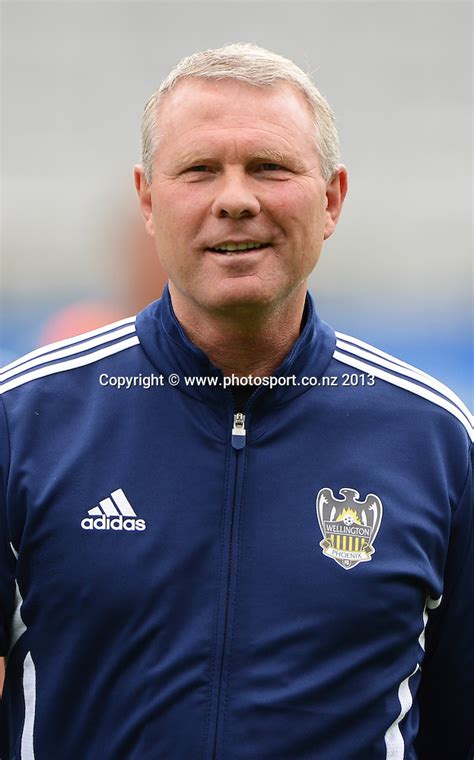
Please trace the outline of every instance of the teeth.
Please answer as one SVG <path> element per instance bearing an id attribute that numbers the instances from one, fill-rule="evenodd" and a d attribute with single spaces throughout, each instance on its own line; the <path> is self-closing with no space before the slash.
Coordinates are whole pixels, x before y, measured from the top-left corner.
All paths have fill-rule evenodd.
<path id="1" fill-rule="evenodd" d="M 266 243 L 245 242 L 241 243 L 231 243 L 219 246 L 217 246 L 212 250 L 227 252 L 242 251 L 250 249 L 265 247 Z"/>

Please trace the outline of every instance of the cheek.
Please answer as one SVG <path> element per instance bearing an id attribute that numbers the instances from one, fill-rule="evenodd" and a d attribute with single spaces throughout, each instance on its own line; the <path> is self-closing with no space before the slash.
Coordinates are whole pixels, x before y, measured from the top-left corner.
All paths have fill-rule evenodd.
<path id="1" fill-rule="evenodd" d="M 156 236 L 162 241 L 171 241 L 175 246 L 177 241 L 187 240 L 197 233 L 203 216 L 204 200 L 199 193 L 191 188 L 183 186 L 161 196 L 157 194 L 155 198 L 153 218 Z"/>
<path id="2" fill-rule="evenodd" d="M 315 235 L 324 222 L 325 198 L 310 192 L 296 182 L 288 181 L 282 188 L 280 192 L 276 192 L 267 199 L 267 207 L 281 227 L 288 233 L 299 239 Z"/>
<path id="3" fill-rule="evenodd" d="M 324 235 L 325 209 L 325 195 L 317 194 L 308 191 L 295 183 L 291 188 L 291 192 L 284 193 L 274 205 L 275 214 L 278 214 L 281 226 L 289 240 L 293 255 L 284 258 L 285 263 L 291 270 L 294 276 L 305 277 L 313 270 L 319 258 Z"/>

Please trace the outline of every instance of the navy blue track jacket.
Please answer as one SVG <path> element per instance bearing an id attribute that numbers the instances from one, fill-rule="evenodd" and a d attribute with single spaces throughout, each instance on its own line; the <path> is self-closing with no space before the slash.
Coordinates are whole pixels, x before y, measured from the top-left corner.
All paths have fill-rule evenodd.
<path id="1" fill-rule="evenodd" d="M 0 653 L 8 657 L 1 724 L 2 760 L 411 760 L 467 760 L 472 758 L 474 686 L 474 586 L 473 529 L 469 473 L 469 425 L 467 409 L 450 390 L 424 373 L 354 338 L 336 333 L 318 318 L 308 297 L 305 328 L 269 386 L 262 382 L 242 409 L 235 409 L 231 389 L 223 387 L 223 376 L 183 334 L 167 293 L 148 307 L 139 316 L 32 352 L 4 369 L 1 376 Z"/>

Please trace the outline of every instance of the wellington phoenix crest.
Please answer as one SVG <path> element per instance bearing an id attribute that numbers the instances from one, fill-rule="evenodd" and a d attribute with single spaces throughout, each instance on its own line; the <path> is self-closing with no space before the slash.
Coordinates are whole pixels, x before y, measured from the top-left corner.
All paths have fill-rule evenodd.
<path id="1" fill-rule="evenodd" d="M 333 559 L 346 570 L 350 570 L 360 563 L 370 561 L 375 550 L 373 545 L 381 524 L 383 509 L 382 503 L 379 497 L 372 493 L 367 496 L 364 501 L 359 500 L 360 495 L 355 489 L 347 488 L 340 489 L 339 493 L 343 498 L 336 498 L 331 488 L 322 488 L 316 498 L 316 509 L 319 525 L 324 539 L 320 543 L 324 555 Z"/>

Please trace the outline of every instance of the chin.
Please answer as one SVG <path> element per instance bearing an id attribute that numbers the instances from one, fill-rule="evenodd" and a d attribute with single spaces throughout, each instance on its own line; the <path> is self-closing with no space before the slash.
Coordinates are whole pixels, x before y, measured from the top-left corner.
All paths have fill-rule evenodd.
<path id="1" fill-rule="evenodd" d="M 241 307 L 244 309 L 249 308 L 268 307 L 273 303 L 279 301 L 281 296 L 273 290 L 263 287 L 260 283 L 253 285 L 247 285 L 227 287 L 220 288 L 216 287 L 209 300 L 209 306 L 215 309 L 222 310 L 233 309 Z"/>
<path id="2" fill-rule="evenodd" d="M 241 319 L 242 322 L 255 321 L 267 314 L 271 313 L 274 308 L 282 301 L 273 297 L 261 298 L 249 297 L 245 298 L 243 297 L 239 298 L 214 300 L 209 306 L 209 311 L 225 319 L 229 319 L 233 321 Z"/>

